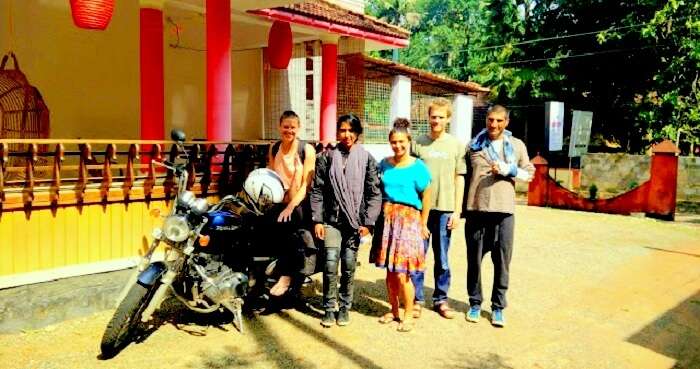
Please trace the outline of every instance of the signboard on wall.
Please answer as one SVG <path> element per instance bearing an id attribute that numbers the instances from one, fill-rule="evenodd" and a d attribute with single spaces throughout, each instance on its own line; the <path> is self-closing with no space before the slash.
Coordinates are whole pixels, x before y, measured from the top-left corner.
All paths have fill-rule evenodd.
<path id="1" fill-rule="evenodd" d="M 545 103 L 545 135 L 547 139 L 548 147 L 548 151 L 561 151 L 563 147 L 564 116 L 564 102 L 550 101 Z"/>
<path id="2" fill-rule="evenodd" d="M 572 127 L 570 139 L 570 143 L 568 157 L 579 157 L 587 153 L 588 145 L 589 145 L 593 113 L 589 111 L 583 111 L 573 110 Z"/>

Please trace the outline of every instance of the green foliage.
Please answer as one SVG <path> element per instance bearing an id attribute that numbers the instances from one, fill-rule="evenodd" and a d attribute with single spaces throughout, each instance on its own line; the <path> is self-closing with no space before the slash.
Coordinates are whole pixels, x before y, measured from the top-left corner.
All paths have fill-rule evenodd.
<path id="1" fill-rule="evenodd" d="M 700 0 L 628 0 L 616 2 L 614 6 L 607 0 L 368 0 L 367 9 L 370 14 L 412 30 L 411 45 L 398 53 L 400 62 L 457 79 L 475 81 L 491 88 L 493 100 L 511 106 L 543 106 L 544 101 L 555 99 L 566 103 L 567 108 L 594 111 L 593 133 L 621 143 L 628 151 L 642 152 L 652 143 L 664 138 L 676 139 L 680 129 L 681 149 L 687 151 L 691 144 L 700 146 Z M 533 125 L 532 131 L 541 129 L 542 109 L 534 111 L 514 110 L 515 117 L 524 124 Z"/>
<path id="2" fill-rule="evenodd" d="M 376 99 L 372 98 L 365 101 L 365 112 L 364 112 L 368 122 L 375 123 L 387 123 L 389 118 L 390 104 L 390 100 L 385 98 L 381 99 Z"/>
<path id="3" fill-rule="evenodd" d="M 653 19 L 640 30 L 642 37 L 655 43 L 668 46 L 660 54 L 657 59 L 659 66 L 646 89 L 635 95 L 635 104 L 638 124 L 646 129 L 646 138 L 653 141 L 663 138 L 678 138 L 679 132 L 684 140 L 695 145 L 700 144 L 700 1 L 671 0 L 655 13 Z"/>
<path id="4" fill-rule="evenodd" d="M 367 2 L 366 7 L 367 12 L 384 21 L 407 29 L 411 29 L 420 23 L 420 14 L 415 11 L 415 6 L 416 0 L 374 0 Z"/>

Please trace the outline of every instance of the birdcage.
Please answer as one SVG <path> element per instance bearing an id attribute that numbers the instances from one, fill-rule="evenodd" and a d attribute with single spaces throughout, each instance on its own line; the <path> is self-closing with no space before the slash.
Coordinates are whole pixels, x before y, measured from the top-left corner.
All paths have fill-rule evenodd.
<path id="1" fill-rule="evenodd" d="M 10 52 L 4 55 L 0 64 L 0 138 L 5 139 L 36 138 L 34 139 L 49 138 L 49 111 L 41 95 L 36 87 L 30 85 L 25 75 L 21 71 L 15 54 Z M 8 144 L 10 152 L 22 153 L 27 151 L 27 144 Z M 14 157 L 10 159 L 9 166 L 23 165 L 23 158 Z M 14 65 L 13 69 L 6 68 L 10 58 Z M 39 145 L 39 151 L 45 151 L 46 147 Z"/>

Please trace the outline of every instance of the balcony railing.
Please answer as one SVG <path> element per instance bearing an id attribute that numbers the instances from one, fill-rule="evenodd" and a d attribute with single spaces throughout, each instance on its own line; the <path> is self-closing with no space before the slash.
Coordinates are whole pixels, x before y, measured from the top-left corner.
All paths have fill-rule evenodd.
<path id="1" fill-rule="evenodd" d="M 180 160 L 177 146 L 171 141 L 86 140 L 18 139 L 8 139 L 0 141 L 0 206 L 1 211 L 87 204 L 166 199 L 173 195 L 177 185 L 173 172 L 156 165 L 153 161 Z M 265 165 L 270 141 L 263 141 L 208 142 L 186 142 L 185 147 L 190 159 L 187 165 L 189 176 L 188 189 L 203 196 L 232 193 L 240 189 L 243 180 L 249 171 Z"/>

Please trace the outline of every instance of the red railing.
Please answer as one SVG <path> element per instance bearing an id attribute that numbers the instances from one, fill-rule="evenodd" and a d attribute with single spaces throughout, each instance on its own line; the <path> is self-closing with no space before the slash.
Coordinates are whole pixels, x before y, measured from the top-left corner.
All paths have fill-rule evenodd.
<path id="1" fill-rule="evenodd" d="M 650 173 L 650 179 L 639 186 L 615 197 L 607 199 L 595 199 L 585 198 L 574 192 L 563 187 L 548 175 L 548 163 L 544 158 L 538 155 L 532 161 L 536 168 L 534 178 L 529 184 L 528 199 L 528 205 L 535 206 L 545 206 L 568 209 L 628 215 L 637 212 L 643 212 L 650 216 L 673 221 L 675 214 L 677 183 L 678 149 L 671 141 L 667 140 L 653 146 Z"/>

